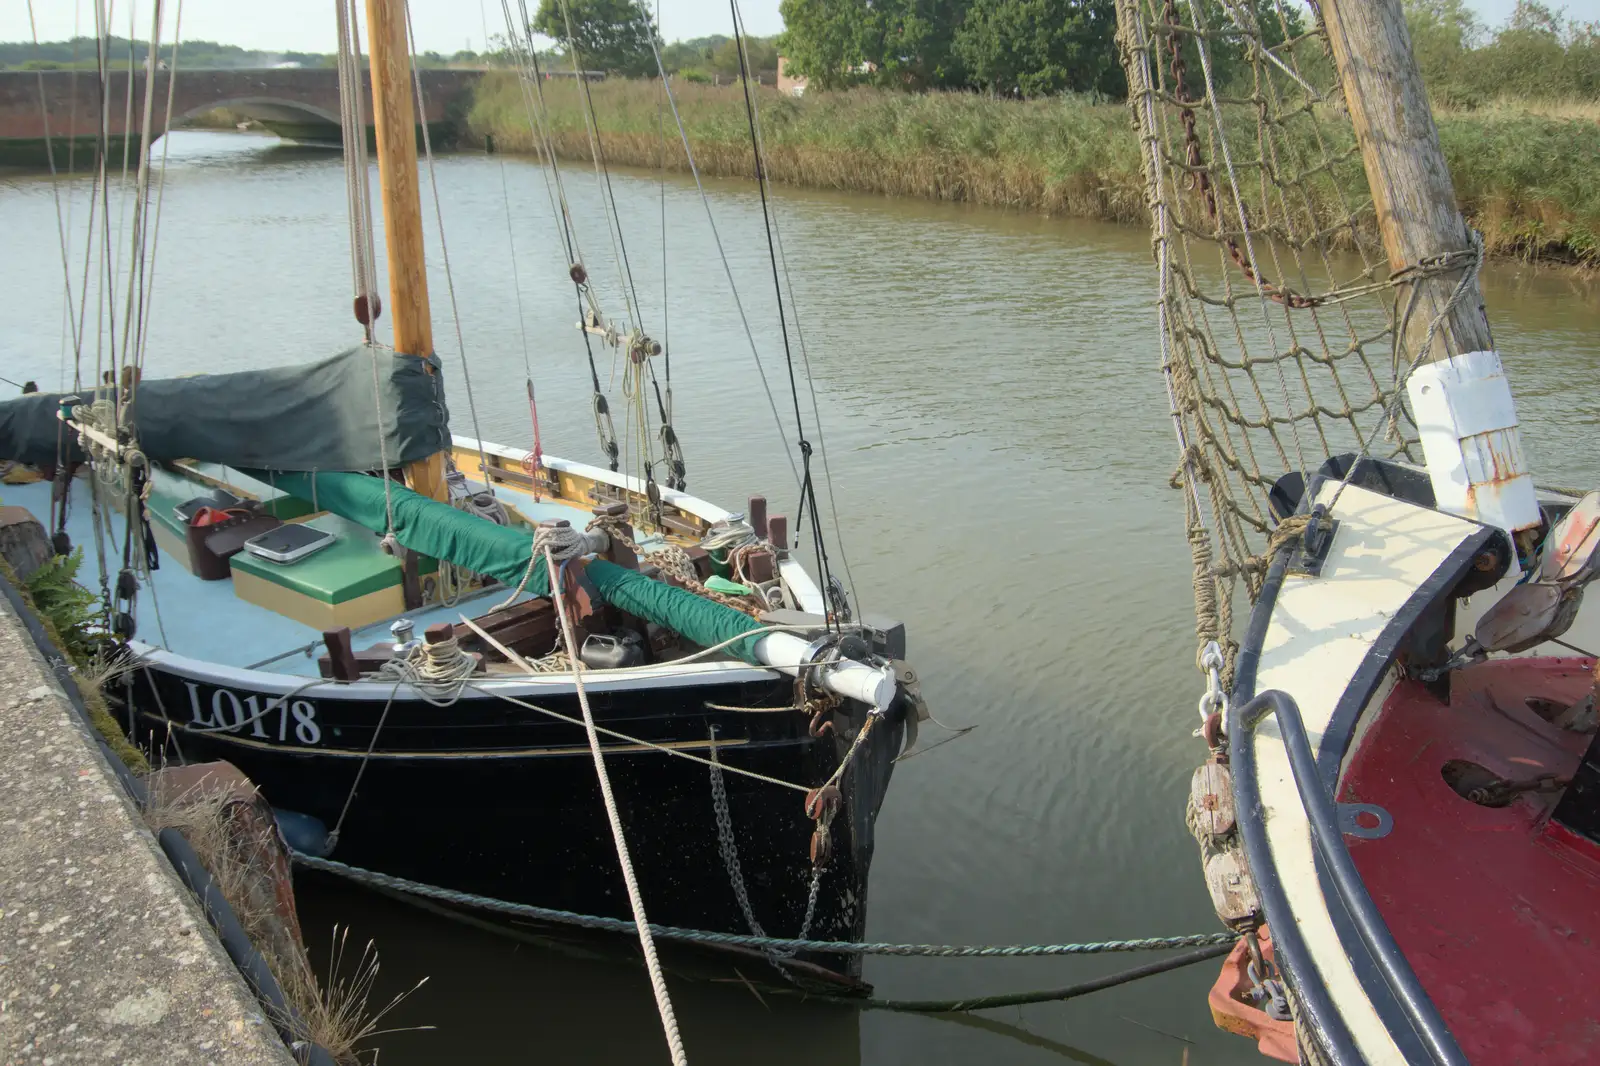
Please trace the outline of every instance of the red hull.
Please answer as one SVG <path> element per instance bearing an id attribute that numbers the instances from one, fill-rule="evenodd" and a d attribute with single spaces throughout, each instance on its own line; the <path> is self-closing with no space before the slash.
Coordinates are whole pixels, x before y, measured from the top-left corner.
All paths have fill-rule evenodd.
<path id="1" fill-rule="evenodd" d="M 1460 796 L 1440 774 L 1447 761 L 1468 760 L 1510 780 L 1573 774 L 1591 738 L 1553 726 L 1529 709 L 1529 698 L 1570 704 L 1582 698 L 1594 683 L 1593 659 L 1522 658 L 1491 662 L 1456 673 L 1448 707 L 1415 681 L 1399 683 L 1349 762 L 1339 800 L 1377 804 L 1393 815 L 1393 830 L 1379 839 L 1346 838 L 1351 854 L 1395 939 L 1472 1063 L 1562 1066 L 1600 1061 L 1600 849 L 1549 821 L 1556 794 L 1525 793 L 1501 809 L 1482 806 Z"/>

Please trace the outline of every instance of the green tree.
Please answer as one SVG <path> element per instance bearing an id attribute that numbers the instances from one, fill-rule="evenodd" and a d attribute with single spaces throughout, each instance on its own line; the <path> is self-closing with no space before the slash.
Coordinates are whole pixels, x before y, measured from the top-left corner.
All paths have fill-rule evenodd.
<path id="1" fill-rule="evenodd" d="M 1506 25 L 1498 30 L 1488 44 L 1473 50 L 1463 63 L 1457 80 L 1467 86 L 1475 102 L 1502 96 L 1536 98 L 1595 97 L 1600 94 L 1600 25 L 1571 22 L 1564 13 L 1541 3 L 1520 0 Z"/>
<path id="2" fill-rule="evenodd" d="M 966 81 L 953 47 L 956 31 L 968 5 L 966 0 L 783 0 L 780 7 L 787 29 L 778 45 L 796 73 L 807 75 L 821 89 L 866 83 L 911 89 L 962 86 Z"/>
<path id="3" fill-rule="evenodd" d="M 707 37 L 676 41 L 666 46 L 662 51 L 663 65 L 669 74 L 688 69 L 709 69 L 711 61 L 716 49 L 730 39 L 722 34 Z"/>
<path id="4" fill-rule="evenodd" d="M 1461 105 L 1468 102 L 1462 81 L 1463 67 L 1467 54 L 1482 37 L 1483 27 L 1464 0 L 1405 0 L 1404 7 L 1412 48 L 1425 83 L 1437 100 Z"/>
<path id="5" fill-rule="evenodd" d="M 1040 96 L 1068 90 L 1122 95 L 1125 86 L 1115 46 L 1116 17 L 1113 0 L 986 0 L 972 5 L 955 35 L 954 48 L 974 85 L 1002 95 Z"/>
<path id="6" fill-rule="evenodd" d="M 769 39 L 747 37 L 743 39 L 751 76 L 760 78 L 765 83 L 772 83 L 776 75 L 778 52 L 776 45 Z M 738 45 L 730 38 L 714 49 L 710 58 L 710 68 L 723 79 L 738 79 L 741 71 Z"/>
<path id="7" fill-rule="evenodd" d="M 1270 0 L 1202 0 L 1199 9 L 1208 33 L 1207 58 L 1215 86 L 1221 91 L 1236 95 L 1248 94 L 1254 69 L 1244 34 L 1236 32 L 1241 26 L 1251 39 L 1257 36 L 1266 47 L 1273 48 L 1306 33 L 1303 15 L 1299 9 Z M 1205 94 L 1204 65 L 1201 61 L 1198 41 L 1193 35 L 1183 34 L 1181 47 L 1187 73 L 1185 85 L 1191 97 L 1198 99 Z M 1180 21 L 1189 26 L 1189 16 L 1180 5 Z M 1306 58 L 1306 44 L 1299 47 L 1300 59 Z"/>
<path id="8" fill-rule="evenodd" d="M 626 76 L 647 76 L 655 72 L 655 61 L 651 43 L 656 31 L 652 20 L 634 0 L 542 0 L 531 27 L 535 32 L 557 40 L 565 52 L 575 49 L 583 69 L 597 69 Z"/>

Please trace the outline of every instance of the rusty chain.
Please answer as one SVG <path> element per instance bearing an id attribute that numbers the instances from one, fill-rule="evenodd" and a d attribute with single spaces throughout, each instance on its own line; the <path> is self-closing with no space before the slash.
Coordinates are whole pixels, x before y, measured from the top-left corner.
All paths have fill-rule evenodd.
<path id="1" fill-rule="evenodd" d="M 1167 28 L 1166 39 L 1171 60 L 1169 69 L 1173 78 L 1173 91 L 1183 125 L 1187 165 L 1190 171 L 1189 187 L 1200 193 L 1209 219 L 1221 235 L 1223 230 L 1215 189 L 1201 149 L 1195 111 L 1185 85 L 1187 70 L 1179 42 L 1182 26 L 1177 13 L 1176 0 L 1165 0 L 1162 16 Z M 1257 274 L 1233 236 L 1225 235 L 1221 239 L 1236 267 L 1265 296 L 1292 309 L 1319 308 L 1325 301 L 1324 297 L 1307 296 L 1277 285 Z M 1239 208 L 1244 226 L 1249 227 L 1248 211 L 1241 199 Z"/>

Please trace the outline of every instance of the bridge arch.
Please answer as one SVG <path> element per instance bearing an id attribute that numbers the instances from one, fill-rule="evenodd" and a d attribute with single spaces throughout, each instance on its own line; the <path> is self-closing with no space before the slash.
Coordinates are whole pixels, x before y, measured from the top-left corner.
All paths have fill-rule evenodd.
<path id="1" fill-rule="evenodd" d="M 323 107 L 301 101 L 261 95 L 242 95 L 200 102 L 183 113 L 172 115 L 172 126 L 179 129 L 190 119 L 213 110 L 225 109 L 257 122 L 271 132 L 286 140 L 309 143 L 340 145 L 342 140 L 340 116 Z"/>

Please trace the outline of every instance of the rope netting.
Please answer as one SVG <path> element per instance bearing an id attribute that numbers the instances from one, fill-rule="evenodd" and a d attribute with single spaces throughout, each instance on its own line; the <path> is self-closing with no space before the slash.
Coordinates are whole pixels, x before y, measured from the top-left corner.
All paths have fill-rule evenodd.
<path id="1" fill-rule="evenodd" d="M 1230 682 L 1234 655 L 1233 606 L 1241 584 L 1252 602 L 1259 591 L 1272 549 L 1296 524 L 1281 524 L 1269 508 L 1268 493 L 1284 474 L 1315 475 L 1329 457 L 1355 452 L 1412 457 L 1416 430 L 1399 400 L 1406 362 L 1397 339 L 1397 292 L 1420 275 L 1464 270 L 1460 262 L 1423 264 L 1392 275 L 1379 240 L 1373 205 L 1317 7 L 1286 0 L 1117 0 L 1119 40 L 1141 147 L 1158 269 L 1162 361 L 1181 458 L 1172 483 L 1185 493 L 1187 534 L 1193 555 L 1197 637 L 1202 648 L 1215 639 L 1224 651 L 1223 680 Z"/>

